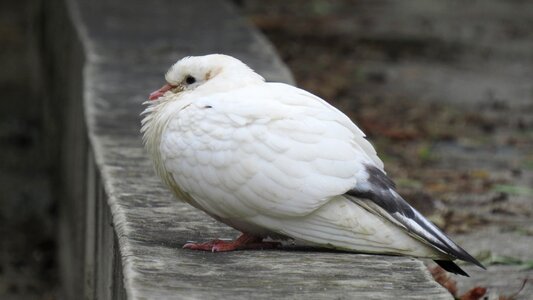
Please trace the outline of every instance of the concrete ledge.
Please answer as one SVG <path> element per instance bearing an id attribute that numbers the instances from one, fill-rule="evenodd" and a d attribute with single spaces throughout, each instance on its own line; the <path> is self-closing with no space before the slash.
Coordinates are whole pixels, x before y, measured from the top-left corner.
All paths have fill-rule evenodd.
<path id="1" fill-rule="evenodd" d="M 235 237 L 235 232 L 185 204 L 175 201 L 156 176 L 142 146 L 139 132 L 141 105 L 148 93 L 163 82 L 163 72 L 178 58 L 190 54 L 224 53 L 236 56 L 249 64 L 269 80 L 292 82 L 292 77 L 266 39 L 238 16 L 233 7 L 222 1 L 135 0 L 125 1 L 56 0 L 44 4 L 48 18 L 45 29 L 48 39 L 46 55 L 50 61 L 52 91 L 49 104 L 59 109 L 50 112 L 50 117 L 61 119 L 56 131 L 63 141 L 61 154 L 56 158 L 62 161 L 61 183 L 62 189 L 60 235 L 62 274 L 66 297 L 73 300 L 83 294 L 87 298 L 110 299 L 164 299 L 168 298 L 231 299 L 311 298 L 316 299 L 451 299 L 450 295 L 431 278 L 420 261 L 408 258 L 363 255 L 295 249 L 268 251 L 249 251 L 215 254 L 182 250 L 181 246 L 188 240 L 218 237 Z"/>

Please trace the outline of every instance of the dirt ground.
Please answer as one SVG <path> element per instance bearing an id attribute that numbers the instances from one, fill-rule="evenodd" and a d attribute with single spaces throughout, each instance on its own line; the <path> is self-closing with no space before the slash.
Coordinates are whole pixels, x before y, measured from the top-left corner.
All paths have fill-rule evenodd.
<path id="1" fill-rule="evenodd" d="M 529 278 L 516 299 L 533 299 L 533 119 L 533 3 L 525 1 L 477 1 L 466 3 L 462 1 L 324 1 L 269 1 L 242 0 L 242 11 L 274 44 L 293 72 L 299 86 L 322 97 L 349 115 L 367 134 L 385 163 L 387 172 L 396 182 L 403 195 L 488 267 L 488 271 L 464 265 L 471 278 L 452 277 L 458 282 L 458 296 L 475 286 L 486 287 L 489 299 L 514 295 Z"/>

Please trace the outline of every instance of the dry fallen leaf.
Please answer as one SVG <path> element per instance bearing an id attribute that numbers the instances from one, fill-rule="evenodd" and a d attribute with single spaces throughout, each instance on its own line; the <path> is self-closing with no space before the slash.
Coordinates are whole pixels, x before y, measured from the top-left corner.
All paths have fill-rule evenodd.
<path id="1" fill-rule="evenodd" d="M 458 290 L 457 286 L 457 282 L 451 278 L 449 274 L 443 269 L 439 266 L 436 266 L 429 269 L 432 276 L 438 283 L 449 291 L 455 299 L 457 295 Z"/>
<path id="2" fill-rule="evenodd" d="M 378 122 L 376 119 L 367 117 L 360 117 L 359 120 L 360 125 L 365 131 L 368 135 L 375 136 L 379 136 L 386 137 L 392 140 L 401 141 L 407 141 L 414 140 L 420 138 L 420 133 L 413 128 L 399 128 L 383 122 Z"/>
<path id="3" fill-rule="evenodd" d="M 476 286 L 465 293 L 458 298 L 461 300 L 478 300 L 482 298 L 485 294 L 487 290 L 485 287 L 482 287 Z"/>
<path id="4" fill-rule="evenodd" d="M 458 290 L 457 283 L 446 271 L 439 266 L 436 266 L 429 269 L 431 274 L 436 281 L 450 292 L 455 299 L 464 300 L 478 300 L 482 298 L 485 294 L 487 289 L 484 287 L 477 286 L 471 289 L 459 297 L 457 297 Z M 502 300 L 507 300 L 506 298 Z"/>

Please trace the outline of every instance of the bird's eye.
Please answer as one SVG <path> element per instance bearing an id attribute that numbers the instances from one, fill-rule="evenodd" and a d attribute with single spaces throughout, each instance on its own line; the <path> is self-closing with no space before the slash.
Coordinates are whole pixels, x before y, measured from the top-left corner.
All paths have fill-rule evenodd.
<path id="1" fill-rule="evenodd" d="M 196 79 L 192 76 L 188 75 L 186 78 L 186 80 L 185 80 L 187 84 L 190 84 L 188 85 L 195 83 L 196 81 Z"/>

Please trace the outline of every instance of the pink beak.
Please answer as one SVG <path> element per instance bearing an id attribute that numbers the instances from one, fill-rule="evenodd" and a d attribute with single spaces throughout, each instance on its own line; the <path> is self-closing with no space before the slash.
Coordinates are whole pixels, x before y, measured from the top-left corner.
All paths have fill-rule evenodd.
<path id="1" fill-rule="evenodd" d="M 164 95 L 164 93 L 168 91 L 174 87 L 169 84 L 165 84 L 159 89 L 149 94 L 149 100 L 156 100 L 160 97 Z"/>

